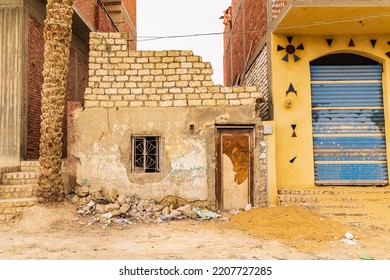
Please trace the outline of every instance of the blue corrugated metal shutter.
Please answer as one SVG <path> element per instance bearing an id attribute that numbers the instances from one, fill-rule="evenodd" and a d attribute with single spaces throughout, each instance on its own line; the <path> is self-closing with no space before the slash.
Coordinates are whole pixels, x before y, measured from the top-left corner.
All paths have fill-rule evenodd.
<path id="1" fill-rule="evenodd" d="M 388 179 L 385 134 L 385 127 L 382 90 L 382 69 L 380 65 L 339 65 L 335 66 L 321 65 L 311 65 L 313 139 L 314 145 L 315 179 L 317 185 L 388 185 Z"/>

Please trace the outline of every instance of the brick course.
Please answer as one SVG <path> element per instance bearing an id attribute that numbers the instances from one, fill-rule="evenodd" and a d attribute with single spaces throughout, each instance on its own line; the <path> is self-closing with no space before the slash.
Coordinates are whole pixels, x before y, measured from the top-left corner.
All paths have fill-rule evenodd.
<path id="1" fill-rule="evenodd" d="M 267 0 L 233 0 L 231 8 L 232 21 L 230 25 L 225 25 L 224 47 L 224 84 L 228 85 L 235 84 L 245 69 L 250 58 L 254 55 L 256 50 L 267 32 Z"/>
<path id="2" fill-rule="evenodd" d="M 39 159 L 40 128 L 41 104 L 41 93 L 43 81 L 43 50 L 44 46 L 43 33 L 43 22 L 35 18 L 33 14 L 28 14 L 28 62 L 27 79 L 28 79 L 27 92 L 27 159 Z M 84 93 L 88 83 L 89 68 L 88 67 L 88 58 L 74 48 L 72 48 L 70 53 L 69 72 L 67 77 L 66 96 L 66 101 L 76 101 L 83 102 L 84 98 Z M 116 31 L 114 27 L 107 15 L 100 6 L 96 4 L 96 0 L 74 0 L 74 5 L 75 9 L 83 19 L 89 27 L 108 32 Z M 131 18 L 131 23 L 135 29 L 136 23 L 136 19 L 135 2 L 124 0 L 122 4 L 125 8 Z M 63 141 L 63 156 L 66 157 L 67 151 L 67 131 L 66 127 L 67 121 L 67 114 L 65 114 L 63 124 L 64 124 Z M 128 33 L 135 37 L 135 31 L 128 27 Z M 132 41 L 129 48 L 134 49 L 136 41 Z M 121 43 L 127 44 L 127 40 Z"/>
<path id="3" fill-rule="evenodd" d="M 255 86 L 242 87 L 238 86 L 228 87 L 215 86 L 211 78 L 212 70 L 210 62 L 202 62 L 201 58 L 193 55 L 192 51 L 127 51 L 126 35 L 118 33 L 91 33 L 90 46 L 90 79 L 85 94 L 85 107 L 176 107 L 199 106 L 215 106 L 222 103 L 228 106 L 236 106 L 254 104 L 261 95 L 259 88 Z M 118 50 L 113 50 L 113 46 L 119 46 Z"/>

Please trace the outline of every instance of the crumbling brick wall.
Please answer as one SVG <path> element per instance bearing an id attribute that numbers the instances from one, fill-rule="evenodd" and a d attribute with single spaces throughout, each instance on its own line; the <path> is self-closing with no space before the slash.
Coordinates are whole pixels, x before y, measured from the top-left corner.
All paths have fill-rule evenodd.
<path id="1" fill-rule="evenodd" d="M 84 109 L 75 111 L 75 144 L 72 149 L 72 155 L 78 159 L 77 172 L 77 184 L 83 186 L 88 186 L 90 194 L 116 188 L 119 193 L 128 194 L 135 193 L 146 199 L 161 199 L 169 195 L 179 196 L 189 201 L 196 200 L 208 201 L 212 207 L 215 203 L 216 167 L 216 131 L 219 126 L 253 126 L 254 140 L 254 201 L 257 206 L 265 205 L 267 200 L 264 152 L 265 146 L 262 142 L 262 125 L 256 109 L 256 101 L 262 95 L 258 86 L 215 86 L 211 78 L 213 71 L 210 62 L 203 62 L 201 57 L 194 55 L 192 51 L 175 50 L 161 51 L 128 51 L 126 35 L 117 33 L 92 33 L 90 38 L 89 81 L 85 94 Z M 162 137 L 161 154 L 162 158 L 161 173 L 133 173 L 131 163 L 131 138 L 135 135 L 149 135 Z"/>
<path id="2" fill-rule="evenodd" d="M 173 107 L 226 105 L 235 106 L 255 104 L 256 99 L 260 97 L 256 87 L 225 87 L 215 86 L 211 78 L 213 71 L 209 62 L 202 62 L 201 57 L 193 55 L 192 51 L 127 51 L 127 38 L 121 33 L 93 33 L 91 40 L 91 45 L 89 71 L 89 86 L 86 90 L 85 97 L 85 107 Z"/>

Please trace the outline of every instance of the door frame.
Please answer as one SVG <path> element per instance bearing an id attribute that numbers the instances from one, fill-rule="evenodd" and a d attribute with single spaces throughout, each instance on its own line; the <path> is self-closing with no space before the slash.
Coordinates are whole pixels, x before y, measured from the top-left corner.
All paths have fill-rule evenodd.
<path id="1" fill-rule="evenodd" d="M 216 183 L 215 187 L 216 205 L 217 210 L 223 210 L 223 201 L 222 178 L 222 163 L 221 140 L 221 136 L 223 132 L 230 131 L 235 131 L 239 130 L 246 131 L 249 135 L 249 167 L 250 169 L 248 174 L 249 178 L 249 188 L 248 192 L 249 196 L 249 202 L 253 207 L 254 203 L 254 154 L 255 132 L 255 125 L 217 125 L 215 133 L 215 154 L 216 164 L 215 173 Z"/>

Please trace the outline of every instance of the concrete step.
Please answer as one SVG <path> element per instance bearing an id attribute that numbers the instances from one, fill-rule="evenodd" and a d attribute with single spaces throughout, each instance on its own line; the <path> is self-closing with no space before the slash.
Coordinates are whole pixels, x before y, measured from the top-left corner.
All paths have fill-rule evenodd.
<path id="1" fill-rule="evenodd" d="M 14 199 L 0 199 L 0 222 L 10 221 L 16 217 L 16 215 L 24 210 L 29 207 L 36 205 L 38 201 L 37 198 L 16 198 Z"/>
<path id="2" fill-rule="evenodd" d="M 284 206 L 290 205 L 301 206 L 308 209 L 316 210 L 321 214 L 326 216 L 343 217 L 351 223 L 360 223 L 363 219 L 367 220 L 373 213 L 372 207 L 381 207 L 385 209 L 390 208 L 390 192 L 389 188 L 371 188 L 358 187 L 344 188 L 320 188 L 316 190 L 289 190 L 283 189 L 278 191 L 278 201 L 279 205 Z"/>
<path id="3" fill-rule="evenodd" d="M 20 171 L 20 167 L 18 166 L 10 166 L 6 165 L 8 166 L 0 166 L 0 185 L 2 182 L 2 177 L 4 173 L 13 172 L 15 172 Z"/>
<path id="4" fill-rule="evenodd" d="M 36 191 L 38 187 L 38 184 L 27 184 L 25 185 L 0 185 L 0 199 L 24 198 L 31 198 L 35 196 Z"/>
<path id="5" fill-rule="evenodd" d="M 21 162 L 20 171 L 27 172 L 39 172 L 39 161 L 23 161 Z"/>
<path id="6" fill-rule="evenodd" d="M 3 174 L 2 183 L 4 185 L 17 185 L 30 184 L 34 184 L 38 183 L 38 178 L 39 176 L 38 172 L 13 172 L 9 173 L 5 173 Z"/>
<path id="7" fill-rule="evenodd" d="M 40 166 L 39 161 L 23 161 L 21 162 L 20 171 L 25 172 L 39 172 L 39 170 Z M 63 172 L 67 171 L 67 168 L 66 161 L 63 161 L 62 164 L 62 170 Z"/>
<path id="8" fill-rule="evenodd" d="M 12 172 L 16 172 L 20 171 L 20 166 L 0 166 L 0 174 Z"/>

